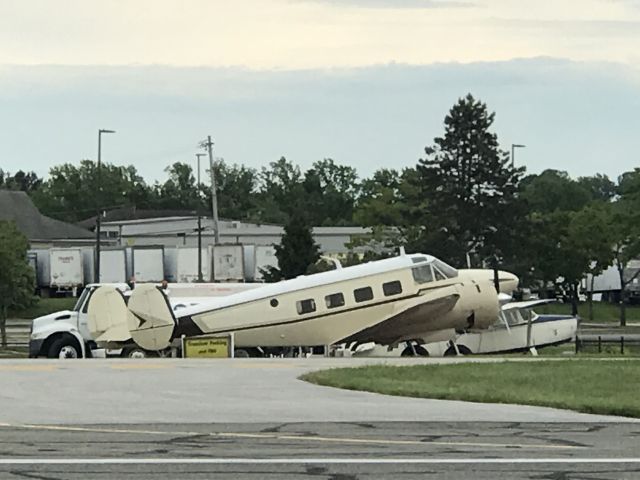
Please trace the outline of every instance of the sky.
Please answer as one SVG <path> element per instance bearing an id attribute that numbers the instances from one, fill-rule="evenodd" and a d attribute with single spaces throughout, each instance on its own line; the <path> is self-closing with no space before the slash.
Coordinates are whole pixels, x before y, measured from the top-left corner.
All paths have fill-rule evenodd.
<path id="1" fill-rule="evenodd" d="M 640 0 L 358 0 L 0 0 L 0 168 L 6 171 L 31 170 L 45 176 L 51 166 L 97 156 L 97 129 L 117 130 L 103 139 L 103 161 L 124 165 L 133 164 L 149 182 L 164 178 L 163 168 L 176 161 L 194 163 L 199 141 L 211 134 L 215 143 L 214 156 L 258 168 L 283 156 L 305 168 L 324 157 L 354 166 L 364 178 L 379 168 L 412 166 L 443 129 L 443 118 L 457 99 L 470 92 L 497 113 L 494 129 L 504 150 L 514 143 L 527 145 L 516 153 L 516 163 L 535 173 L 553 167 L 577 176 L 604 173 L 613 177 L 640 164 Z"/>

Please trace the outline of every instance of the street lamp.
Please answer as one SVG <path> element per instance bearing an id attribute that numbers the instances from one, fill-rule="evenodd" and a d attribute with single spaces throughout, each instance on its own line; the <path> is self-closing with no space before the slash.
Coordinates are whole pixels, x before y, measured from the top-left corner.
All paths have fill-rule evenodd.
<path id="1" fill-rule="evenodd" d="M 94 283 L 100 283 L 100 242 L 101 228 L 100 195 L 99 195 L 101 188 L 100 189 L 101 156 L 101 137 L 103 133 L 115 133 L 115 130 L 99 129 L 98 142 L 98 154 L 96 178 L 97 176 L 98 189 L 95 193 L 97 200 L 96 236 L 96 256 L 95 260 Z"/>
<path id="2" fill-rule="evenodd" d="M 198 191 L 197 222 L 198 234 L 197 238 L 198 258 L 198 282 L 203 283 L 202 262 L 202 231 L 200 209 L 200 203 L 199 205 L 200 197 L 199 193 L 200 179 L 200 157 L 208 155 L 203 153 L 196 153 L 197 161 L 197 185 Z"/>
<path id="3" fill-rule="evenodd" d="M 515 164 L 514 160 L 515 150 L 517 148 L 525 148 L 526 146 L 527 145 L 519 144 L 512 144 L 511 147 L 511 160 L 512 166 L 513 168 Z"/>

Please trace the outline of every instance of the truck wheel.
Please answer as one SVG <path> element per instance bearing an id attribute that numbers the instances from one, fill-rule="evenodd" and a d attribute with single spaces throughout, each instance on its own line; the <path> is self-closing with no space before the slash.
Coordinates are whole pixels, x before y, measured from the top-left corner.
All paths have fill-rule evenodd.
<path id="1" fill-rule="evenodd" d="M 64 335 L 53 341 L 48 351 L 48 358 L 69 359 L 76 359 L 81 357 L 81 349 L 77 340 L 73 337 L 66 335 Z"/>

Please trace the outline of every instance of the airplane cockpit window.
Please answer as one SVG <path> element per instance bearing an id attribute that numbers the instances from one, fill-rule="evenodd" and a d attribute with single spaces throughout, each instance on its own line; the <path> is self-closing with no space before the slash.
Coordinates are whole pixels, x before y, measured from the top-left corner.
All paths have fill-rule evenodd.
<path id="1" fill-rule="evenodd" d="M 420 257 L 413 257 L 412 260 L 413 263 L 420 263 L 424 262 L 428 260 L 427 257 L 422 256 Z"/>
<path id="2" fill-rule="evenodd" d="M 412 274 L 415 281 L 420 284 L 426 283 L 434 281 L 432 270 L 430 265 L 422 265 L 424 266 L 416 267 L 412 268 Z"/>
<path id="3" fill-rule="evenodd" d="M 436 270 L 437 269 L 447 277 L 445 278 L 454 278 L 458 276 L 458 271 L 454 268 L 442 261 L 435 258 L 432 264 Z"/>
<path id="4" fill-rule="evenodd" d="M 445 280 L 448 278 L 436 267 L 433 267 L 433 271 L 434 275 L 436 281 Z"/>

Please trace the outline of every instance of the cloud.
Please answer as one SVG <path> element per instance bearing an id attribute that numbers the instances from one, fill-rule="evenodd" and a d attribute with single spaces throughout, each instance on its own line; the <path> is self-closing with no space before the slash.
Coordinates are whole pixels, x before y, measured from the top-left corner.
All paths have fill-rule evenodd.
<path id="1" fill-rule="evenodd" d="M 176 161 L 193 162 L 198 142 L 210 133 L 216 142 L 215 153 L 228 161 L 259 168 L 283 155 L 304 167 L 326 156 L 355 167 L 363 177 L 382 167 L 400 168 L 415 164 L 426 146 L 443 133 L 443 117 L 458 98 L 470 92 L 497 113 L 494 129 L 504 147 L 514 142 L 528 145 L 517 157 L 533 173 L 548 168 L 564 169 L 574 176 L 603 172 L 613 177 L 638 165 L 640 147 L 637 114 L 640 109 L 640 71 L 615 63 L 590 63 L 540 57 L 503 62 L 453 63 L 417 66 L 393 64 L 362 68 L 265 71 L 231 68 L 182 68 L 155 66 L 85 67 L 78 66 L 0 67 L 0 168 L 11 171 L 26 167 L 45 175 L 50 166 L 95 157 L 98 128 L 117 130 L 103 146 L 103 160 L 121 165 L 134 164 L 148 181 L 163 178 L 163 168 Z"/>

